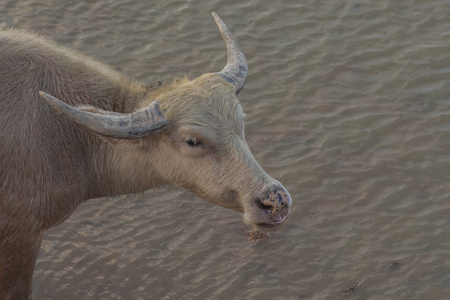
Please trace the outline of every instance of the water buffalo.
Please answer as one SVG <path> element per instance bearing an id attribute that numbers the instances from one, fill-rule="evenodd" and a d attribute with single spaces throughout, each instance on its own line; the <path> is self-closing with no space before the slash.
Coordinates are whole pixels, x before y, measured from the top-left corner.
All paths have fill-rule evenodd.
<path id="1" fill-rule="evenodd" d="M 30 299 L 32 275 L 44 231 L 64 221 L 80 204 L 88 199 L 142 192 L 156 186 L 171 184 L 187 189 L 205 200 L 243 213 L 245 222 L 263 230 L 276 230 L 283 226 L 289 215 L 291 203 L 289 194 L 280 183 L 266 174 L 253 157 L 245 141 L 242 108 L 236 97 L 244 86 L 248 69 L 245 57 L 224 22 L 213 13 L 227 48 L 227 63 L 222 71 L 203 75 L 193 80 L 182 80 L 156 88 L 131 80 L 103 64 L 34 34 L 18 30 L 0 31 L 0 299 Z"/>

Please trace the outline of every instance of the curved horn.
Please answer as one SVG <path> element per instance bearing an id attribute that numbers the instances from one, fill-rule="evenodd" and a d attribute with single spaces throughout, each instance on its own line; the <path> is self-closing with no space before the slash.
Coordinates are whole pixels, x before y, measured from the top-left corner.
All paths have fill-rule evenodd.
<path id="1" fill-rule="evenodd" d="M 224 40 L 226 44 L 227 50 L 227 63 L 223 70 L 219 73 L 223 78 L 229 82 L 234 84 L 236 89 L 236 95 L 241 91 L 245 83 L 248 72 L 248 67 L 247 62 L 245 56 L 241 50 L 238 43 L 236 42 L 226 24 L 222 21 L 218 15 L 213 12 L 212 14 Z"/>
<path id="2" fill-rule="evenodd" d="M 155 100 L 143 109 L 133 113 L 127 114 L 123 114 L 114 112 L 106 111 L 93 112 L 74 107 L 50 95 L 40 91 L 39 93 L 49 104 L 68 118 L 90 130 L 108 137 L 123 139 L 135 139 L 144 137 L 161 130 L 164 126 L 168 124 L 168 120 L 164 117 L 159 109 L 159 102 Z"/>

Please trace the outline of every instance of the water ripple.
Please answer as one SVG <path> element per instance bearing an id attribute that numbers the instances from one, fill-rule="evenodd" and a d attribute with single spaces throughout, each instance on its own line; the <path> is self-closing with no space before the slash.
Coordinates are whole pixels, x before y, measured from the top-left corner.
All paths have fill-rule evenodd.
<path id="1" fill-rule="evenodd" d="M 155 1 L 46 2 L 30 0 L 18 1 L 7 0 L 0 3 L 0 28 L 14 26 L 32 29 L 51 36 L 64 45 L 76 48 L 112 65 L 117 69 L 149 84 L 179 75 L 197 76 L 202 73 L 221 70 L 226 60 L 224 45 L 210 16 L 211 11 L 217 11 L 232 29 L 248 58 L 250 69 L 248 81 L 240 97 L 246 115 L 246 134 L 250 148 L 263 167 L 287 187 L 294 199 L 293 211 L 288 225 L 265 242 L 251 243 L 240 214 L 211 205 L 187 193 L 170 188 L 124 199 L 99 199 L 83 204 L 68 221 L 48 231 L 40 252 L 33 283 L 35 299 L 397 299 L 447 299 L 449 294 L 449 202 L 450 134 L 449 101 L 450 55 L 447 42 L 450 30 L 449 3 L 445 1 L 333 1 L 329 0 L 233 1 L 216 0 L 199 3 L 192 1 Z M 357 283 L 354 293 L 345 291 Z"/>

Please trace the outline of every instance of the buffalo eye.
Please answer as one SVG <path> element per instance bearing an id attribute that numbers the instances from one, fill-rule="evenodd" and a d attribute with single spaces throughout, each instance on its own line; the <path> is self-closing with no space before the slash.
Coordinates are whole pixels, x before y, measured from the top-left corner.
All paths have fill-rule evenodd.
<path id="1" fill-rule="evenodd" d="M 186 139 L 186 143 L 191 147 L 197 147 L 202 145 L 202 142 L 197 139 L 198 138 L 191 137 Z"/>

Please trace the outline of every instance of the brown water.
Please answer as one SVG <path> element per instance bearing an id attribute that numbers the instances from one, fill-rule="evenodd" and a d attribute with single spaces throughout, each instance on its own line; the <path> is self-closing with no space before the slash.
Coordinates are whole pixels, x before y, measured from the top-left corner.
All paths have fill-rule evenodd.
<path id="1" fill-rule="evenodd" d="M 188 193 L 172 188 L 151 191 L 142 196 L 119 199 L 96 199 L 83 204 L 68 221 L 46 233 L 35 271 L 33 286 L 35 299 L 450 299 L 450 1 L 336 0 L 166 1 L 31 1 L 3 0 L 0 4 L 0 28 L 14 26 L 33 29 L 51 36 L 60 43 L 94 56 L 133 77 L 151 83 L 182 74 L 193 76 L 223 68 L 226 55 L 223 43 L 209 12 L 216 11 L 234 32 L 249 60 L 250 74 L 240 99 L 247 115 L 246 137 L 254 155 L 269 174 L 281 181 L 293 197 L 293 211 L 288 225 L 265 241 L 251 243 L 239 213 L 216 207 Z M 354 291 L 346 290 L 356 284 Z"/>

